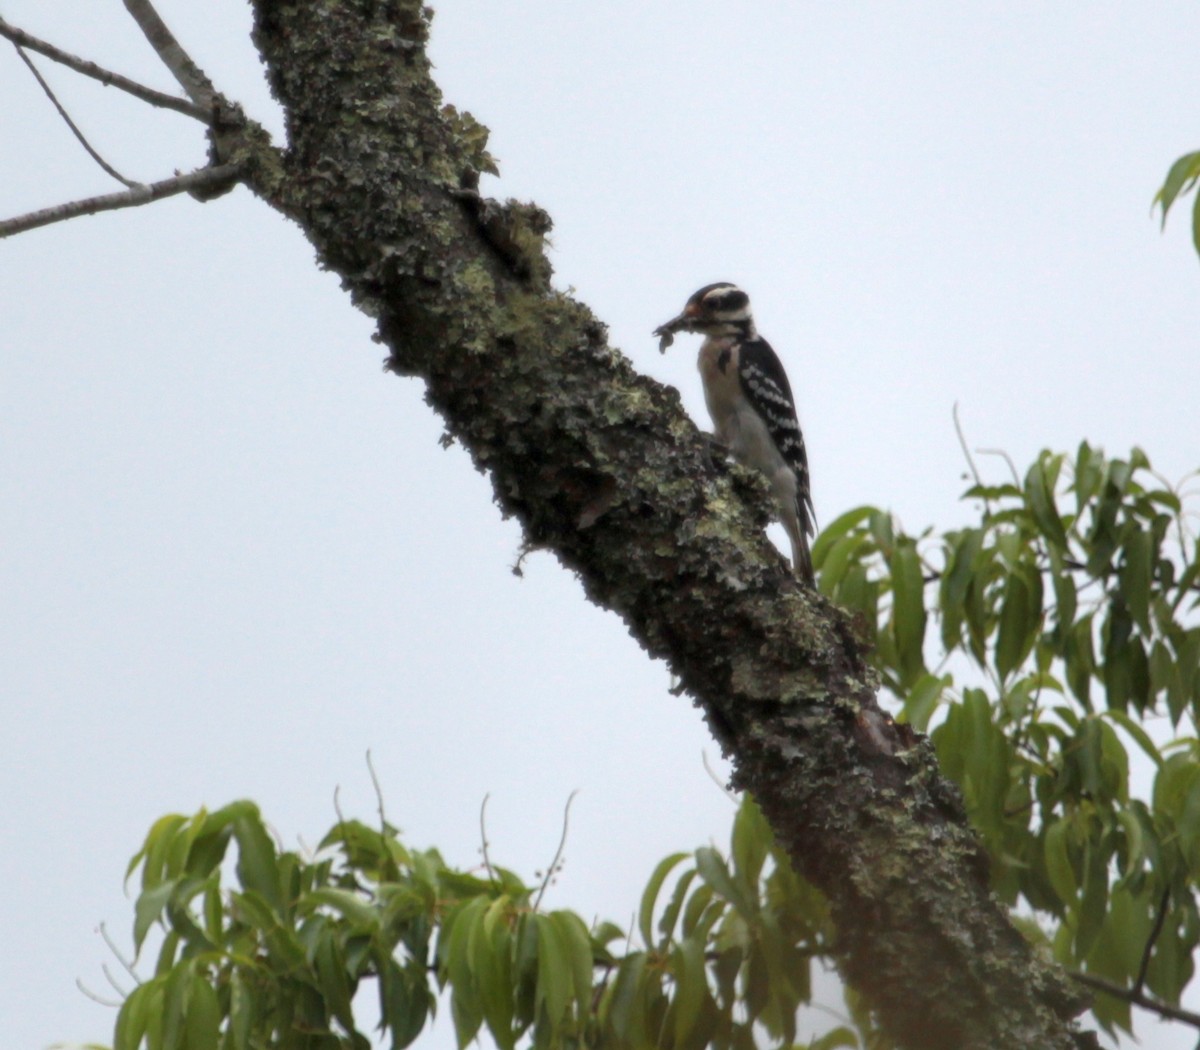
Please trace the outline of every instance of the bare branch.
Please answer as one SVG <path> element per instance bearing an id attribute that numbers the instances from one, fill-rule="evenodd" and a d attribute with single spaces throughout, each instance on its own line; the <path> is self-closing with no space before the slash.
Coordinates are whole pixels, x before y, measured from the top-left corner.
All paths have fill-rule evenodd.
<path id="1" fill-rule="evenodd" d="M 495 889 L 497 882 L 494 871 L 491 864 L 488 849 L 488 842 L 486 830 L 486 808 L 491 792 L 485 794 L 481 803 L 479 819 L 481 842 L 481 850 L 484 863 L 491 884 Z"/>
<path id="2" fill-rule="evenodd" d="M 371 752 L 369 748 L 366 752 L 366 760 L 377 802 L 377 809 L 380 821 L 380 833 L 386 836 L 389 825 L 386 818 L 384 798 L 380 782 L 373 764 Z"/>
<path id="3" fill-rule="evenodd" d="M 961 424 L 958 411 L 958 403 L 954 402 L 952 415 L 956 433 L 961 448 L 976 485 L 982 486 L 982 480 L 968 446 Z"/>
<path id="4" fill-rule="evenodd" d="M 178 42 L 149 0 L 124 0 L 124 4 L 164 64 L 192 101 L 198 106 L 211 112 L 217 93 L 213 84 Z"/>
<path id="5" fill-rule="evenodd" d="M 118 1008 L 122 1005 L 122 1001 L 115 1001 L 107 999 L 93 992 L 86 986 L 85 986 L 80 978 L 76 978 L 75 982 L 78 990 L 88 998 L 101 1005 L 113 1008 Z"/>
<path id="6" fill-rule="evenodd" d="M 127 179 L 106 162 L 90 144 L 69 115 L 35 65 L 21 46 L 14 44 L 16 51 L 33 75 L 64 121 L 83 147 L 98 165 L 109 175 L 129 188 L 136 188 L 142 184 Z"/>
<path id="7" fill-rule="evenodd" d="M 1200 1029 L 1200 1014 L 1195 1013 L 1172 1005 L 1136 989 L 1128 989 L 1116 983 L 1100 977 L 1089 974 L 1074 972 L 1070 975 L 1079 983 L 1157 1014 L 1161 1017 L 1185 1023 Z"/>
<path id="8" fill-rule="evenodd" d="M 99 926 L 99 931 L 108 948 L 126 971 L 137 983 L 141 984 L 142 980 L 135 970 L 133 962 L 126 958 L 108 932 L 105 923 L 101 922 Z"/>
<path id="9" fill-rule="evenodd" d="M 1163 891 L 1153 926 L 1145 944 L 1138 972 L 1133 987 L 1133 992 L 1140 995 L 1143 991 L 1155 943 L 1163 928 L 1170 902 L 1170 886 Z"/>
<path id="10" fill-rule="evenodd" d="M 730 790 L 724 780 L 719 776 L 711 765 L 706 751 L 702 750 L 702 761 L 703 767 L 710 778 L 722 793 L 735 805 L 739 805 L 741 800 L 738 794 Z"/>
<path id="11" fill-rule="evenodd" d="M 546 873 L 536 898 L 531 909 L 536 912 L 552 878 L 558 869 L 566 843 L 568 832 L 570 807 L 580 790 L 576 789 L 571 792 L 564 809 L 562 833 L 556 853 Z"/>
<path id="12" fill-rule="evenodd" d="M 0 16 L 0 35 L 17 45 L 40 54 L 83 75 L 96 80 L 106 86 L 113 86 L 155 107 L 170 109 L 210 125 L 215 121 L 211 109 L 196 105 L 189 100 L 176 97 L 141 84 L 89 61 L 66 52 L 8 23 Z"/>
<path id="13" fill-rule="evenodd" d="M 195 191 L 236 180 L 241 169 L 236 162 L 212 167 L 207 167 L 147 185 L 136 186 L 128 191 L 74 201 L 0 221 L 0 239 L 40 227 L 86 215 L 139 206 L 182 193 Z"/>
<path id="14" fill-rule="evenodd" d="M 976 451 L 980 454 L 998 456 L 1004 460 L 1008 466 L 1015 486 L 1019 489 L 1021 486 L 1021 481 L 1015 465 L 1011 457 L 1005 450 L 1001 449 L 981 448 Z"/>

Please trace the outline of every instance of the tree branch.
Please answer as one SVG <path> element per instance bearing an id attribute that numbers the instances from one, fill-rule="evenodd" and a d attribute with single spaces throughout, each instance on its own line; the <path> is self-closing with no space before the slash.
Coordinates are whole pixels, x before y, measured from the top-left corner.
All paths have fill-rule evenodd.
<path id="1" fill-rule="evenodd" d="M 0 239 L 40 227 L 86 215 L 144 205 L 170 196 L 227 185 L 237 180 L 240 173 L 240 165 L 233 163 L 208 167 L 150 184 L 136 185 L 128 191 L 78 200 L 0 221 Z"/>
<path id="2" fill-rule="evenodd" d="M 149 0 L 123 0 L 126 8 L 162 61 L 189 97 L 197 106 L 211 114 L 217 95 L 214 85 L 178 42 Z"/>
<path id="3" fill-rule="evenodd" d="M 1154 946 L 1163 928 L 1168 910 L 1170 899 L 1170 886 L 1164 889 L 1160 901 L 1155 920 L 1144 947 L 1139 969 L 1133 987 L 1133 993 L 1140 995 L 1143 990 L 1153 951 Z"/>
<path id="4" fill-rule="evenodd" d="M 126 178 L 105 161 L 91 145 L 71 118 L 26 52 L 20 45 L 14 44 L 15 50 L 29 69 L 66 124 L 86 151 L 99 166 L 109 175 L 131 189 L 142 185 Z"/>
<path id="5" fill-rule="evenodd" d="M 1200 1014 L 1173 1006 L 1136 988 L 1130 989 L 1101 977 L 1084 973 L 1074 972 L 1070 975 L 1081 984 L 1157 1014 L 1164 1018 L 1185 1023 L 1200 1029 Z"/>
<path id="6" fill-rule="evenodd" d="M 752 791 L 793 865 L 829 900 L 839 971 L 860 991 L 896 1043 L 925 1050 L 990 1050 L 995 1046 L 1074 1050 L 1070 1019 L 1086 1007 L 1086 997 L 1063 971 L 1037 956 L 990 892 L 986 858 L 955 789 L 939 775 L 931 744 L 878 709 L 877 683 L 849 617 L 791 580 L 783 559 L 763 533 L 771 511 L 764 486 L 716 469 L 677 392 L 636 373 L 586 306 L 553 289 L 543 246 L 550 219 L 534 205 L 486 201 L 467 193 L 490 163 L 477 125 L 445 111 L 425 53 L 429 18 L 421 0 L 292 4 L 254 0 L 256 41 L 287 120 L 290 145 L 277 180 L 262 186 L 252 165 L 246 183 L 302 227 L 324 266 L 337 272 L 356 305 L 376 319 L 392 372 L 420 376 L 449 433 L 491 478 L 498 506 L 521 522 L 527 543 L 550 550 L 580 578 L 590 600 L 616 612 L 651 656 L 663 659 L 704 712 L 714 734 L 734 760 L 734 786 Z"/>
<path id="7" fill-rule="evenodd" d="M 40 54 L 83 75 L 96 80 L 106 86 L 113 86 L 155 107 L 169 109 L 191 117 L 205 124 L 213 124 L 212 108 L 206 109 L 196 105 L 191 101 L 173 96 L 141 84 L 105 68 L 64 51 L 8 23 L 0 16 L 0 35 L 17 45 Z"/>

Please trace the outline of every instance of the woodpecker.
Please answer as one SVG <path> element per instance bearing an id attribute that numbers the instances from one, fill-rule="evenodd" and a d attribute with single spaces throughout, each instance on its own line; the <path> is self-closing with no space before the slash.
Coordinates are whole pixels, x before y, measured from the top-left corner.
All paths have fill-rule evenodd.
<path id="1" fill-rule="evenodd" d="M 771 484 L 780 519 L 790 539 L 794 575 L 809 586 L 815 585 L 808 536 L 814 533 L 814 517 L 806 452 L 790 385 L 780 360 L 769 344 L 756 331 L 747 294 L 732 283 L 720 282 L 700 288 L 688 300 L 681 314 L 653 331 L 660 339 L 660 350 L 664 353 L 678 331 L 704 334 L 698 360 L 707 406 L 714 425 L 714 437 L 742 464 L 761 472 Z"/>

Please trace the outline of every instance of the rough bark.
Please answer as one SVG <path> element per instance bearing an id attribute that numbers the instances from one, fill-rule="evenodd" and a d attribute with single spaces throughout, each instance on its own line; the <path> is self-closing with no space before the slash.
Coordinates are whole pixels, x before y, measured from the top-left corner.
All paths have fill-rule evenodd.
<path id="1" fill-rule="evenodd" d="M 674 391 L 641 376 L 606 342 L 605 328 L 585 306 L 552 289 L 542 245 L 550 221 L 536 206 L 480 200 L 477 173 L 489 166 L 483 129 L 443 105 L 425 54 L 429 12 L 409 0 L 255 0 L 255 38 L 288 121 L 289 148 L 277 153 L 254 128 L 233 119 L 214 133 L 214 159 L 239 163 L 251 188 L 304 228 L 322 264 L 338 273 L 357 306 L 375 316 L 394 371 L 423 378 L 429 402 L 492 481 L 498 506 L 521 521 L 529 543 L 549 549 L 579 575 L 591 600 L 618 613 L 648 654 L 668 661 L 734 762 L 737 785 L 753 792 L 798 870 L 825 892 L 832 906 L 840 971 L 871 1003 L 885 1029 L 905 1047 L 1067 1048 L 1076 1045 L 1069 1020 L 1083 1005 L 1060 971 L 1030 949 L 988 890 L 986 862 L 954 788 L 939 775 L 928 741 L 891 722 L 875 705 L 876 680 L 844 614 L 796 584 L 763 533 L 768 503 L 763 486 L 740 470 L 717 470 Z"/>

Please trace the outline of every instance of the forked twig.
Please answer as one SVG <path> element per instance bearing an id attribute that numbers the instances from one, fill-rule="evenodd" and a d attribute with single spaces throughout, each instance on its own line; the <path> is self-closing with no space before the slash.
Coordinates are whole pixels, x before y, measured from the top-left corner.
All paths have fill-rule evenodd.
<path id="1" fill-rule="evenodd" d="M 173 110 L 209 125 L 215 121 L 211 109 L 197 105 L 188 99 L 184 99 L 156 90 L 89 61 L 69 53 L 8 23 L 0 16 L 0 35 L 8 39 L 18 46 L 26 48 L 67 67 L 80 74 L 96 80 L 106 86 L 113 86 L 152 106 Z"/>
<path id="2" fill-rule="evenodd" d="M 40 227 L 86 215 L 138 206 L 179 194 L 232 181 L 238 176 L 240 165 L 233 163 L 200 169 L 147 185 L 143 184 L 123 192 L 89 198 L 70 202 L 0 221 L 0 239 Z"/>
<path id="3" fill-rule="evenodd" d="M 109 175 L 129 188 L 134 188 L 143 185 L 126 178 L 105 161 L 91 145 L 67 112 L 26 52 L 20 45 L 14 44 L 15 50 L 31 72 L 66 124 L 83 147 L 96 163 Z"/>

